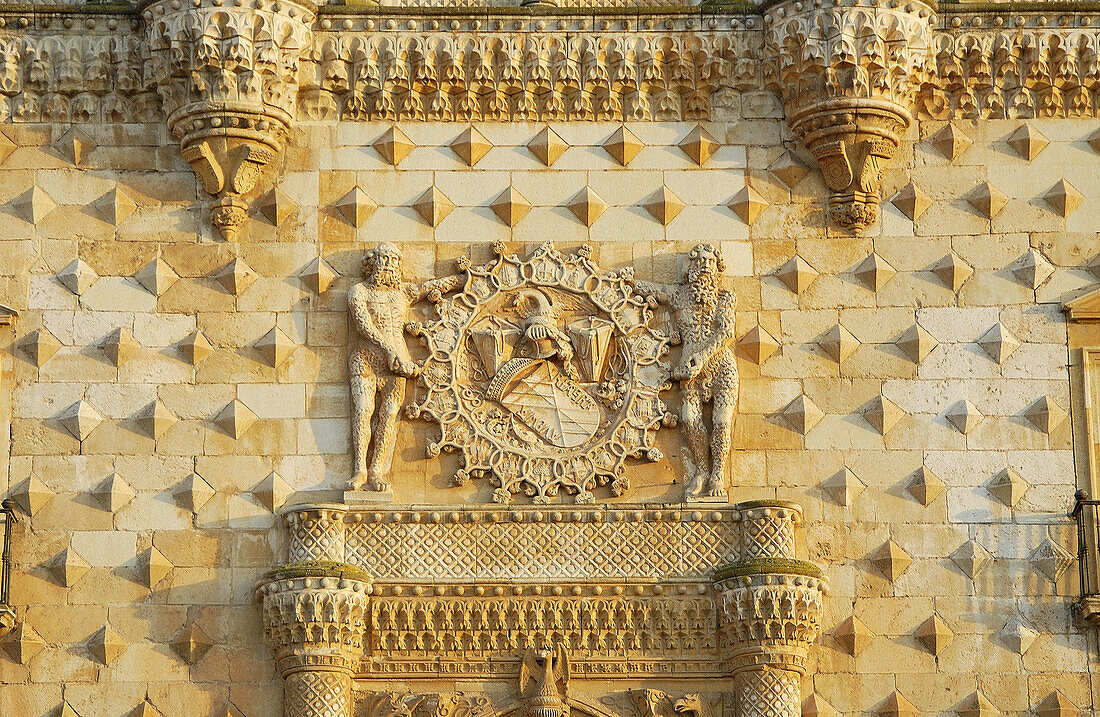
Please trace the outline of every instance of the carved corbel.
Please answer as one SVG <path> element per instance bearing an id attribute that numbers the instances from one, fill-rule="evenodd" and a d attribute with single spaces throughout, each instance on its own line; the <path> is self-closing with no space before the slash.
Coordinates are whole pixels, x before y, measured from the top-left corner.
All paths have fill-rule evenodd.
<path id="1" fill-rule="evenodd" d="M 734 676 L 734 687 L 741 714 L 766 714 L 778 717 L 799 717 L 802 713 L 800 687 L 810 650 L 819 635 L 823 598 L 828 588 L 820 567 L 795 557 L 795 527 L 801 519 L 801 510 L 790 503 L 756 503 L 743 510 L 741 559 L 717 571 L 714 578 L 721 603 L 720 624 L 730 645 Z"/>
<path id="2" fill-rule="evenodd" d="M 370 584 L 355 567 L 330 563 L 297 563 L 282 568 L 269 575 L 257 590 L 257 597 L 262 600 L 264 625 L 272 647 L 278 671 L 285 681 L 284 717 L 348 717 L 353 706 L 352 685 L 353 676 L 364 654 L 364 643 L 369 616 Z"/>
<path id="3" fill-rule="evenodd" d="M 915 97 L 930 56 L 934 17 L 933 7 L 919 0 L 906 3 L 875 1 L 840 0 L 825 4 L 790 0 L 773 5 L 765 15 L 768 85 L 779 92 L 785 104 L 787 123 L 817 159 L 829 192 L 827 205 L 829 217 L 837 224 L 857 234 L 877 221 L 883 170 L 897 150 L 901 136 L 911 124 Z"/>
<path id="4" fill-rule="evenodd" d="M 278 157 L 293 123 L 297 100 L 299 60 L 310 46 L 315 7 L 305 0 L 265 0 L 231 4 L 216 0 L 158 0 L 143 8 L 151 67 L 172 134 L 180 140 L 182 157 L 193 167 L 205 191 L 216 198 L 210 211 L 213 224 L 231 241 L 247 218 L 245 198 L 255 187 L 264 168 Z"/>

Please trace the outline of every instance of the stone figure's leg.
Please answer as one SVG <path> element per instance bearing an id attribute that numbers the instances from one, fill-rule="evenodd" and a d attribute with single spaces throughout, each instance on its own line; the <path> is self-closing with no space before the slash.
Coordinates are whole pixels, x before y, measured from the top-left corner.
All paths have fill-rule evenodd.
<path id="1" fill-rule="evenodd" d="M 709 475 L 708 444 L 706 430 L 703 420 L 703 407 L 700 393 L 697 388 L 688 386 L 684 390 L 681 412 L 682 426 L 682 434 L 685 445 L 683 460 L 688 474 L 685 480 L 685 497 L 697 497 Z"/>
<path id="2" fill-rule="evenodd" d="M 370 461 L 368 487 L 372 490 L 382 491 L 390 489 L 386 479 L 390 472 L 395 445 L 397 416 L 405 393 L 406 378 L 397 376 L 392 376 L 385 379 L 379 387 L 380 399 L 374 422 L 375 447 Z"/>
<path id="3" fill-rule="evenodd" d="M 355 472 L 348 485 L 350 490 L 361 490 L 368 481 L 368 458 L 372 433 L 371 423 L 375 408 L 376 381 L 373 376 L 352 374 L 350 382 L 353 401 L 353 424 L 352 437 Z"/>
<path id="4" fill-rule="evenodd" d="M 724 471 L 731 446 L 732 431 L 737 398 L 737 386 L 735 377 L 732 386 L 723 386 L 714 397 L 712 407 L 712 423 L 710 452 L 711 470 L 704 493 L 709 496 L 726 496 Z"/>

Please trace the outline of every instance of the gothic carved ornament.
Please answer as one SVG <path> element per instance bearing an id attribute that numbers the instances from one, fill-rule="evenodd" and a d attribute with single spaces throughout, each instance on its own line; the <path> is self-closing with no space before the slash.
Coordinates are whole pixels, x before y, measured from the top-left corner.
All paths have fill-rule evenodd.
<path id="1" fill-rule="evenodd" d="M 629 696 L 638 717 L 708 716 L 707 699 L 695 693 L 676 698 L 641 687 L 654 678 L 693 680 L 736 696 L 737 715 L 799 715 L 799 676 L 806 670 L 806 656 L 820 630 L 821 601 L 827 586 L 819 567 L 796 559 L 796 530 L 803 517 L 798 506 L 777 502 L 756 502 L 692 512 L 631 505 L 612 509 L 580 506 L 566 514 L 536 509 L 438 507 L 438 512 L 353 510 L 335 505 L 299 506 L 287 509 L 291 563 L 270 573 L 257 590 L 278 668 L 286 680 L 286 715 L 345 715 L 354 699 L 352 684 L 357 685 L 368 714 L 383 717 L 519 714 L 523 717 L 608 716 L 609 712 L 578 698 L 578 690 L 609 679 L 634 680 Z M 416 692 L 415 686 L 466 678 L 509 685 L 511 698 L 437 694 Z M 414 687 L 411 693 L 371 692 L 396 681 Z"/>

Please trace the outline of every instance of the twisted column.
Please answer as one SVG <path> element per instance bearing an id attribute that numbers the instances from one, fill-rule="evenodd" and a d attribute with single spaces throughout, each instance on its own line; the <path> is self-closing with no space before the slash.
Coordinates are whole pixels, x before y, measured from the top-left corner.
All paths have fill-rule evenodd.
<path id="1" fill-rule="evenodd" d="M 299 563 L 276 572 L 272 579 L 258 588 L 258 597 L 262 599 L 264 625 L 275 655 L 277 669 L 285 681 L 284 717 L 350 717 L 352 708 L 352 678 L 364 653 L 364 640 L 368 623 L 370 586 L 366 581 L 352 578 L 329 576 L 315 577 L 295 576 L 295 573 L 312 572 L 308 565 Z M 291 577 L 279 577 L 280 572 Z"/>
<path id="2" fill-rule="evenodd" d="M 279 155 L 294 119 L 297 105 L 299 59 L 310 49 L 315 8 L 308 0 L 258 0 L 232 3 L 221 0 L 158 0 L 143 7 L 151 70 L 167 116 L 169 129 L 181 141 L 181 153 L 195 171 L 205 191 L 216 197 L 212 210 L 212 223 L 231 241 L 247 218 L 244 196 L 254 188 L 265 166 Z"/>
<path id="3" fill-rule="evenodd" d="M 731 646 L 735 690 L 740 717 L 801 717 L 800 679 L 805 672 L 809 651 L 819 634 L 822 599 L 828 585 L 817 565 L 795 558 L 795 530 L 802 517 L 800 507 L 785 503 L 754 503 L 745 505 L 742 515 L 741 560 L 716 572 L 715 580 L 721 603 L 720 623 Z"/>
<path id="4" fill-rule="evenodd" d="M 816 158 L 829 191 L 827 206 L 830 219 L 856 234 L 877 221 L 883 170 L 896 151 L 902 134 L 911 124 L 916 95 L 932 50 L 934 14 L 932 5 L 919 0 L 903 3 L 892 0 L 827 0 L 820 2 L 789 0 L 772 5 L 765 15 L 766 81 L 784 100 L 787 122 Z"/>

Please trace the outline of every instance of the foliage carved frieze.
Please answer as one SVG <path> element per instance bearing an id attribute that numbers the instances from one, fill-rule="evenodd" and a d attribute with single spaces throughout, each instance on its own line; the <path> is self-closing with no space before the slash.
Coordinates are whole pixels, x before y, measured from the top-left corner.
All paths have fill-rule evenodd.
<path id="1" fill-rule="evenodd" d="M 663 454 L 653 445 L 657 429 L 672 419 L 658 393 L 669 386 L 668 337 L 650 324 L 654 313 L 649 301 L 631 287 L 632 273 L 605 272 L 592 262 L 588 246 L 573 254 L 564 254 L 545 243 L 524 260 L 496 245 L 496 258 L 478 267 L 465 257 L 458 262 L 462 287 L 436 304 L 438 319 L 414 330 L 427 342 L 428 355 L 418 375 L 423 398 L 408 408 L 410 415 L 437 423 L 441 434 L 428 445 L 429 456 L 445 451 L 461 454 L 462 465 L 453 478 L 458 485 L 485 476 L 496 486 L 492 501 L 507 504 L 517 492 L 543 504 L 563 491 L 582 503 L 593 502 L 595 488 L 607 485 L 612 495 L 621 495 L 629 485 L 626 469 L 627 459 L 660 460 Z"/>
<path id="2" fill-rule="evenodd" d="M 678 32 L 482 32 L 463 34 L 440 32 L 327 33 L 319 35 L 312 56 L 317 77 L 303 88 L 303 111 L 310 119 L 480 121 L 548 121 L 696 120 L 711 118 L 713 102 L 731 90 L 759 87 L 759 32 L 682 31 Z"/>

